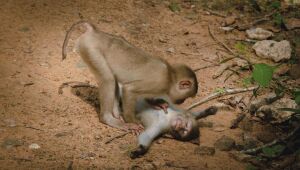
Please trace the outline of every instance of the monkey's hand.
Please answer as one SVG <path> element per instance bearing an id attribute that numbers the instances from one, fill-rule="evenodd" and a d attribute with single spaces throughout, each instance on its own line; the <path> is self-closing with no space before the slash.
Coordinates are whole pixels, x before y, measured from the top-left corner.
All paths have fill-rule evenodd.
<path id="1" fill-rule="evenodd" d="M 127 131 L 128 131 L 135 135 L 139 135 L 144 129 L 144 128 L 141 124 L 129 123 L 125 123 L 124 126 L 124 130 Z"/>
<path id="2" fill-rule="evenodd" d="M 162 99 L 148 99 L 146 100 L 151 106 L 151 107 L 157 110 L 163 110 L 167 115 L 168 111 L 167 110 L 169 106 L 169 103 Z"/>
<path id="3" fill-rule="evenodd" d="M 140 145 L 137 147 L 137 148 L 132 151 L 131 150 L 130 157 L 131 159 L 135 159 L 140 157 L 146 153 L 147 151 L 147 150 L 144 146 Z"/>

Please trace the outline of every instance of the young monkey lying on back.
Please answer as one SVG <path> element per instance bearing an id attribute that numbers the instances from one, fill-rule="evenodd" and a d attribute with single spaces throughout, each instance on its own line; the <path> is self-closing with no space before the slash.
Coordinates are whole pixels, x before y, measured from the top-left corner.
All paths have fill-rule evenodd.
<path id="1" fill-rule="evenodd" d="M 158 110 L 153 108 L 153 104 L 145 99 L 138 99 L 135 109 L 136 111 L 136 116 L 141 122 L 145 129 L 138 137 L 138 146 L 135 150 L 131 152 L 130 157 L 133 159 L 141 156 L 145 154 L 149 148 L 153 140 L 160 136 L 164 134 L 168 134 L 172 135 L 176 139 L 186 141 L 199 137 L 199 127 L 197 121 L 197 119 L 205 117 L 209 115 L 214 115 L 217 111 L 217 107 L 213 106 L 208 108 L 203 111 L 196 112 L 192 112 L 179 109 L 174 106 L 169 104 L 166 110 L 169 114 L 166 114 L 164 109 Z M 123 94 L 119 91 L 119 95 L 116 99 L 114 105 L 114 113 L 119 116 L 122 114 L 120 110 L 121 109 L 121 105 L 117 99 Z M 163 104 L 162 102 L 159 104 Z"/>

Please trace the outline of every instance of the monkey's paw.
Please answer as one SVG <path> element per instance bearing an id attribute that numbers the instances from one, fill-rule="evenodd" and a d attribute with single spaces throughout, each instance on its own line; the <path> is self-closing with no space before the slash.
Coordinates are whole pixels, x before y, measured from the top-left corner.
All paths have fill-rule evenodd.
<path id="1" fill-rule="evenodd" d="M 140 157 L 144 155 L 147 151 L 147 150 L 144 146 L 140 145 L 138 146 L 140 147 L 138 147 L 132 151 L 131 150 L 130 157 L 131 159 L 135 159 Z"/>

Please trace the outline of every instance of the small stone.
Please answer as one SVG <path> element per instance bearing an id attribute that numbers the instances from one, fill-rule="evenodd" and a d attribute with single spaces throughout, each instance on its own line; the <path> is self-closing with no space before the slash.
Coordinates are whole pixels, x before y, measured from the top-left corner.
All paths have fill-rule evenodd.
<path id="1" fill-rule="evenodd" d="M 11 149 L 9 148 L 21 146 L 25 143 L 24 142 L 19 140 L 20 139 L 10 138 L 6 138 L 8 139 L 4 139 L 4 140 L 1 146 L 3 147 L 1 148 Z"/>
<path id="2" fill-rule="evenodd" d="M 276 62 L 278 62 L 282 60 L 286 60 L 291 58 L 291 54 L 292 50 L 289 41 L 285 40 L 278 42 L 271 40 L 262 40 L 264 41 L 260 41 L 256 42 L 252 48 L 253 48 L 258 56 L 262 58 L 271 59 Z"/>
<path id="3" fill-rule="evenodd" d="M 221 27 L 219 28 L 225 31 L 225 32 L 229 32 L 233 30 L 235 28 L 231 27 Z"/>
<path id="4" fill-rule="evenodd" d="M 170 53 L 175 53 L 175 49 L 172 47 L 171 47 L 166 50 L 166 51 Z"/>
<path id="5" fill-rule="evenodd" d="M 285 24 L 288 30 L 296 29 L 300 28 L 300 19 L 294 18 L 289 18 L 291 19 L 287 19 L 285 20 Z"/>
<path id="6" fill-rule="evenodd" d="M 11 127 L 16 127 L 17 125 L 16 126 L 16 121 L 13 119 L 5 119 L 4 122 L 6 125 L 6 126 Z"/>
<path id="7" fill-rule="evenodd" d="M 253 128 L 253 122 L 248 118 L 246 117 L 239 123 L 238 127 L 243 130 L 246 131 L 251 132 Z"/>
<path id="8" fill-rule="evenodd" d="M 256 138 L 260 141 L 264 143 L 268 143 L 271 142 L 276 139 L 276 135 L 274 133 L 266 131 L 261 131 L 263 132 L 259 132 L 256 134 Z"/>
<path id="9" fill-rule="evenodd" d="M 235 141 L 231 138 L 224 135 L 225 136 L 223 136 L 215 142 L 214 146 L 218 149 L 222 151 L 229 151 L 234 148 L 235 144 Z"/>
<path id="10" fill-rule="evenodd" d="M 200 146 L 196 148 L 195 147 L 194 154 L 201 155 L 209 155 L 211 156 L 215 154 L 215 148 L 213 147 L 204 146 Z"/>
<path id="11" fill-rule="evenodd" d="M 229 156 L 236 160 L 240 162 L 245 162 L 253 158 L 253 156 L 246 154 L 244 154 L 240 152 L 234 151 L 235 152 L 231 152 L 230 151 Z"/>
<path id="12" fill-rule="evenodd" d="M 34 143 L 33 143 L 29 145 L 29 149 L 40 149 L 41 148 L 38 144 Z"/>
<path id="13" fill-rule="evenodd" d="M 103 138 L 99 135 L 95 135 L 94 138 L 95 140 L 99 140 Z"/>
<path id="14" fill-rule="evenodd" d="M 157 139 L 156 142 L 157 144 L 161 144 L 165 141 L 162 139 Z"/>
<path id="15" fill-rule="evenodd" d="M 222 132 L 226 130 L 228 128 L 224 127 L 216 127 L 212 129 L 216 132 Z"/>
<path id="16" fill-rule="evenodd" d="M 202 121 L 198 121 L 198 126 L 201 127 L 205 127 L 212 128 L 213 127 L 213 123 L 212 122 Z"/>
<path id="17" fill-rule="evenodd" d="M 275 35 L 270 31 L 265 30 L 261 28 L 253 28 L 255 29 L 250 29 L 246 30 L 246 31 L 248 38 L 253 39 L 260 40 L 264 40 L 269 38 Z"/>
<path id="18" fill-rule="evenodd" d="M 236 17 L 234 16 L 228 16 L 230 17 L 226 17 L 222 25 L 222 26 L 226 26 L 224 27 L 234 24 L 236 21 Z"/>

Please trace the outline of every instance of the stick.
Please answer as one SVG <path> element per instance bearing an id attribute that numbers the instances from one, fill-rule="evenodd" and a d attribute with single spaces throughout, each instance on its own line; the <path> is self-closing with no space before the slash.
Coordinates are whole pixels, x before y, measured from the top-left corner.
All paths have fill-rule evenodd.
<path id="1" fill-rule="evenodd" d="M 117 135 L 109 139 L 104 143 L 107 144 L 108 144 L 112 142 L 113 140 L 121 138 L 125 136 L 131 132 L 124 132 L 124 133 Z"/>
<path id="2" fill-rule="evenodd" d="M 254 86 L 254 87 L 245 88 L 229 89 L 225 89 L 224 91 L 220 92 L 216 92 L 209 95 L 203 99 L 195 103 L 188 107 L 188 110 L 190 110 L 195 107 L 207 102 L 214 99 L 227 95 L 235 94 L 254 90 L 259 87 L 258 86 Z"/>
<path id="3" fill-rule="evenodd" d="M 231 124 L 230 129 L 234 129 L 238 127 L 238 125 L 246 116 L 246 115 L 242 113 L 240 114 L 239 114 L 237 118 L 233 120 Z"/>
<path id="4" fill-rule="evenodd" d="M 278 139 L 275 140 L 271 142 L 266 144 L 259 147 L 257 147 L 255 148 L 242 151 L 241 152 L 241 153 L 250 154 L 254 154 L 261 150 L 261 149 L 272 146 L 273 145 L 274 145 L 279 142 L 288 140 L 288 139 L 296 133 L 300 128 L 300 126 L 297 127 L 290 133 L 285 137 Z"/>
<path id="5" fill-rule="evenodd" d="M 218 12 L 210 10 L 211 9 L 205 9 L 206 11 L 213 15 L 220 16 L 218 17 L 226 18 L 227 16 Z"/>
<path id="6" fill-rule="evenodd" d="M 219 66 L 219 64 L 213 64 L 209 65 L 197 68 L 193 70 L 195 72 L 200 71 L 200 70 L 212 67 Z"/>
<path id="7" fill-rule="evenodd" d="M 249 65 L 252 65 L 252 63 L 247 59 L 237 54 L 225 44 L 216 38 L 214 34 L 213 34 L 211 30 L 210 25 L 208 25 L 208 30 L 210 35 L 213 39 L 215 41 L 222 46 L 230 53 L 234 56 L 243 60 L 247 61 Z"/>

